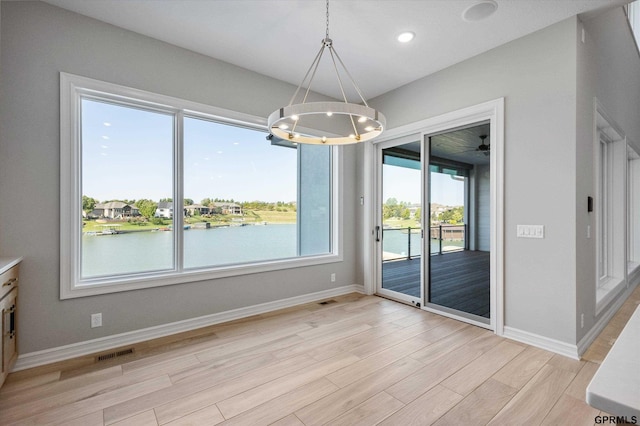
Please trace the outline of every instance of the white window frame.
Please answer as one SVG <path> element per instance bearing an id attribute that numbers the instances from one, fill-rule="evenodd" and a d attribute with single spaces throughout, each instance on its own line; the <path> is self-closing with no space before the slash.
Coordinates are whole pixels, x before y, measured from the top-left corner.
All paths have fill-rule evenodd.
<path id="1" fill-rule="evenodd" d="M 602 132 L 599 139 L 599 157 L 598 216 L 598 275 L 598 286 L 602 288 L 612 277 L 612 267 L 611 263 L 612 259 L 613 220 L 612 216 L 614 200 L 613 193 L 613 178 L 611 174 L 614 168 L 613 161 L 613 142 Z"/>
<path id="2" fill-rule="evenodd" d="M 630 144 L 627 147 L 627 225 L 627 271 L 628 279 L 632 280 L 636 273 L 640 272 L 640 194 L 637 192 L 640 191 L 640 156 Z"/>
<path id="3" fill-rule="evenodd" d="M 82 280 L 80 266 L 81 211 L 81 137 L 80 126 L 81 96 L 93 96 L 162 111 L 175 113 L 180 117 L 185 115 L 268 132 L 265 118 L 167 96 L 66 73 L 60 73 L 60 115 L 61 119 L 60 138 L 61 165 L 60 190 L 60 299 L 66 299 L 206 280 L 338 262 L 343 261 L 342 220 L 342 197 L 341 182 L 343 171 L 341 151 L 336 146 L 332 147 L 331 176 L 331 219 L 330 230 L 331 252 L 326 254 L 197 269 L 183 269 L 182 226 L 175 226 L 175 269 L 168 271 L 106 277 L 98 279 Z M 181 121 L 177 120 L 174 150 L 174 200 L 183 200 L 182 185 L 182 134 Z M 181 216 L 179 212 L 173 219 L 181 224 Z"/>
<path id="4" fill-rule="evenodd" d="M 624 6 L 625 12 L 626 12 L 629 24 L 633 37 L 635 43 L 639 53 L 640 53 L 640 1 L 636 0 Z"/>
<path id="5" fill-rule="evenodd" d="M 596 298 L 596 314 L 600 313 L 624 288 L 627 278 L 627 240 L 626 235 L 628 227 L 627 220 L 627 165 L 628 167 L 626 137 L 620 128 L 606 111 L 596 98 L 594 104 L 594 149 L 596 160 L 596 246 L 596 280 L 595 284 Z"/>

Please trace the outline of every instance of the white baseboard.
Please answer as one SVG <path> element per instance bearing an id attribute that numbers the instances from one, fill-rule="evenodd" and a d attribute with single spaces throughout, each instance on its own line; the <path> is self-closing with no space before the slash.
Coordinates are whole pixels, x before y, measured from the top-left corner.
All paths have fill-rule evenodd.
<path id="1" fill-rule="evenodd" d="M 364 285 L 353 284 L 313 293 L 242 308 L 175 322 L 133 331 L 44 350 L 19 355 L 15 365 L 12 371 L 18 371 L 104 351 L 111 349 L 154 339 L 234 320 L 328 298 L 355 292 L 364 294 Z"/>
<path id="2" fill-rule="evenodd" d="M 503 337 L 518 341 L 533 346 L 559 354 L 576 360 L 580 359 L 577 346 L 539 335 L 521 330 L 506 326 L 505 325 Z"/>
<path id="3" fill-rule="evenodd" d="M 611 319 L 617 312 L 637 286 L 639 284 L 637 275 L 635 275 L 634 284 L 630 286 L 617 297 L 613 303 L 600 314 L 602 314 L 596 323 L 578 343 L 577 348 L 580 357 L 584 353 L 603 330 L 607 325 Z"/>

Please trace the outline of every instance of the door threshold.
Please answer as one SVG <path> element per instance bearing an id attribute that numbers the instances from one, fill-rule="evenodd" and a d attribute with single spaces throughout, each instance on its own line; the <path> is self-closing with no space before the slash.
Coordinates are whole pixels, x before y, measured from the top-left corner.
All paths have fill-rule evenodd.
<path id="1" fill-rule="evenodd" d="M 420 308 L 421 308 L 422 304 L 418 299 L 412 300 L 405 299 L 398 297 L 394 297 L 393 295 L 377 292 L 374 294 L 379 297 L 383 298 L 396 302 L 408 305 L 413 307 Z M 408 296 L 406 297 L 410 297 L 412 296 Z"/>

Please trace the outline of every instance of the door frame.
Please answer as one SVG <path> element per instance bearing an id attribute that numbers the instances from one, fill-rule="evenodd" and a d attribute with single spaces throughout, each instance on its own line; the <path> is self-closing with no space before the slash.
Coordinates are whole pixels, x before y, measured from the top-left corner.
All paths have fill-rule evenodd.
<path id="1" fill-rule="evenodd" d="M 490 288 L 491 308 L 489 328 L 499 335 L 504 335 L 504 97 L 391 129 L 386 131 L 380 139 L 364 146 L 364 175 L 363 179 L 364 205 L 363 235 L 364 259 L 364 294 L 375 294 L 378 280 L 378 250 L 376 240 L 377 208 L 378 200 L 377 185 L 379 180 L 377 163 L 379 144 L 413 134 L 420 133 L 422 142 L 426 136 L 488 120 L 490 124 L 490 138 L 489 142 L 491 146 L 490 179 L 491 192 L 490 221 L 491 232 L 490 241 L 491 260 L 490 264 L 491 278 Z M 438 314 L 469 322 L 468 319 L 437 310 Z M 423 297 L 421 309 L 429 311 L 435 311 L 424 307 L 424 291 L 422 291 Z"/>

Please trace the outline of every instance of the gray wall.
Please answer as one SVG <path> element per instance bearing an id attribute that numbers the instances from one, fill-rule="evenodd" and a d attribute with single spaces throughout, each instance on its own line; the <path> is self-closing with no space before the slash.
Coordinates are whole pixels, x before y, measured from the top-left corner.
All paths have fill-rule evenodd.
<path id="1" fill-rule="evenodd" d="M 572 18 L 497 48 L 372 100 L 370 104 L 384 112 L 387 118 L 388 127 L 392 128 L 501 97 L 505 97 L 505 223 L 504 236 L 505 258 L 505 325 L 568 343 L 575 343 L 575 197 L 576 161 L 575 155 L 576 37 L 577 18 Z M 516 224 L 544 224 L 546 234 L 544 239 L 516 239 Z"/>
<path id="2" fill-rule="evenodd" d="M 0 86 L 3 94 L 0 106 L 0 256 L 22 255 L 19 314 L 20 330 L 20 353 L 26 353 L 247 306 L 361 282 L 356 273 L 355 181 L 353 172 L 346 173 L 342 188 L 344 192 L 344 261 L 339 263 L 99 296 L 60 301 L 59 296 L 59 71 L 66 72 L 264 117 L 289 99 L 296 87 L 204 56 L 39 2 L 2 2 L 2 71 Z M 352 171 L 356 162 L 356 148 L 343 149 L 345 170 Z M 103 312 L 103 328 L 90 329 L 90 313 Z M 330 275 L 335 271 L 338 281 L 330 283 Z"/>
<path id="3" fill-rule="evenodd" d="M 599 319 L 595 312 L 596 296 L 595 288 L 596 276 L 596 238 L 586 239 L 586 229 L 590 224 L 594 235 L 596 224 L 595 213 L 589 215 L 586 211 L 586 196 L 594 196 L 596 191 L 596 174 L 594 160 L 596 153 L 594 149 L 593 118 L 594 98 L 596 96 L 613 120 L 622 128 L 632 146 L 640 153 L 640 57 L 633 41 L 627 19 L 621 7 L 593 19 L 584 22 L 585 43 L 581 42 L 582 27 L 578 27 L 576 40 L 577 52 L 577 107 L 576 126 L 577 138 L 576 161 L 580 166 L 576 170 L 576 250 L 577 254 L 576 273 L 577 278 L 576 323 L 580 325 L 580 315 L 584 313 L 584 327 L 577 326 L 576 340 L 580 341 Z"/>

